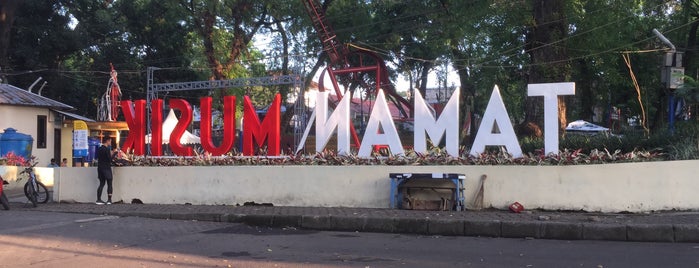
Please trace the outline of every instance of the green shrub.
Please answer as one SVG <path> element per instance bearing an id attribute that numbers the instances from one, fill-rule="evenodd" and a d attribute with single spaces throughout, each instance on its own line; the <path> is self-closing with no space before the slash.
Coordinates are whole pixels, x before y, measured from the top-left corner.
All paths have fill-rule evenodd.
<path id="1" fill-rule="evenodd" d="M 542 151 L 544 147 L 544 142 L 542 138 L 530 137 L 525 137 L 519 141 L 521 142 L 520 143 L 523 154 L 534 153 L 538 151 Z"/>
<path id="2" fill-rule="evenodd" d="M 676 130 L 673 135 L 666 129 L 660 129 L 647 136 L 642 132 L 636 131 L 627 131 L 620 135 L 607 135 L 603 134 L 591 135 L 582 135 L 569 133 L 559 139 L 559 146 L 561 151 L 568 150 L 574 151 L 578 149 L 581 153 L 588 154 L 596 150 L 613 152 L 618 151 L 622 153 L 630 153 L 640 151 L 644 151 L 662 154 L 667 160 L 676 160 L 699 159 L 699 123 L 694 121 L 681 121 L 676 123 Z M 526 137 L 519 140 L 524 154 L 538 154 L 543 151 L 544 143 L 543 138 L 534 138 Z"/>
<path id="3" fill-rule="evenodd" d="M 699 123 L 692 121 L 681 121 L 676 124 L 676 133 L 667 139 L 671 142 L 664 148 L 664 153 L 667 153 L 668 159 L 675 160 L 680 160 L 699 159 Z M 671 136 L 668 133 L 667 136 Z"/>
<path id="4" fill-rule="evenodd" d="M 623 138 L 619 136 L 600 134 L 592 136 L 588 135 L 569 134 L 559 140 L 559 147 L 571 150 L 576 150 L 581 149 L 582 152 L 587 154 L 596 149 L 598 150 L 602 150 L 606 149 L 611 152 L 619 150 L 624 153 L 632 151 L 633 150 L 625 150 L 624 145 Z"/>

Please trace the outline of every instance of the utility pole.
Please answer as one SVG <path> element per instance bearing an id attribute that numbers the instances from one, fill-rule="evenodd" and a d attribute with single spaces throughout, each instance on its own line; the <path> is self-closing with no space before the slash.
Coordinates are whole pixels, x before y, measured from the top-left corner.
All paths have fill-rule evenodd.
<path id="1" fill-rule="evenodd" d="M 664 43 L 671 49 L 665 53 L 662 61 L 661 80 L 663 84 L 664 88 L 668 90 L 668 128 L 671 134 L 674 134 L 675 129 L 674 125 L 675 117 L 675 107 L 674 90 L 682 86 L 684 82 L 684 69 L 682 66 L 682 60 L 683 52 L 677 52 L 675 46 L 661 33 L 657 29 L 653 29 L 653 33 Z"/>

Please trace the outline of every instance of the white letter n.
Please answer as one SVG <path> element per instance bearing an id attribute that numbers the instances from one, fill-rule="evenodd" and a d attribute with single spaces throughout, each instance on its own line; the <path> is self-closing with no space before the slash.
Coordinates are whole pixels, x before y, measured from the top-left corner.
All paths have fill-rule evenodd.
<path id="1" fill-rule="evenodd" d="M 316 108 L 316 152 L 322 152 L 336 127 L 338 131 L 337 148 L 338 154 L 343 155 L 350 153 L 350 129 L 349 125 L 350 119 L 350 111 L 349 107 L 351 96 L 350 94 L 346 94 L 341 100 L 339 104 L 330 116 L 328 118 L 328 92 L 318 92 Z"/>

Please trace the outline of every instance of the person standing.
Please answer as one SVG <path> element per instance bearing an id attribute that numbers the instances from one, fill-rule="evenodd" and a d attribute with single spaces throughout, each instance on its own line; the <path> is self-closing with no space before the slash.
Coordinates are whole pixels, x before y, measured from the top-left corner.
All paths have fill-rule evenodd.
<path id="1" fill-rule="evenodd" d="M 50 165 L 49 163 L 48 167 L 58 167 L 58 165 L 53 157 L 50 161 Z"/>
<path id="2" fill-rule="evenodd" d="M 98 148 L 97 153 L 98 168 L 97 169 L 98 173 L 99 185 L 97 189 L 97 199 L 96 204 L 100 205 L 107 204 L 112 204 L 112 195 L 113 191 L 112 180 L 113 179 L 111 166 L 112 164 L 112 159 L 114 155 L 114 152 L 111 147 L 112 141 L 110 137 L 104 137 L 101 146 Z M 106 183 L 107 187 L 107 194 L 108 198 L 106 203 L 101 199 L 103 189 Z"/>
<path id="3" fill-rule="evenodd" d="M 63 158 L 60 166 L 63 167 L 67 167 L 68 161 L 67 163 L 67 158 Z"/>

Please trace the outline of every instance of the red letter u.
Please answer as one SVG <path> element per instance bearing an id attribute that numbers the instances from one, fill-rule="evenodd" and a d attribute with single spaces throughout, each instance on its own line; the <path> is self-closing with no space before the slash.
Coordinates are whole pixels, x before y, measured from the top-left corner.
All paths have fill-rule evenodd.
<path id="1" fill-rule="evenodd" d="M 235 140 L 235 103 L 236 99 L 235 96 L 224 96 L 223 113 L 223 139 L 220 146 L 216 147 L 211 139 L 212 125 L 211 117 L 212 115 L 211 107 L 212 99 L 211 97 L 204 97 L 200 99 L 201 113 L 200 131 L 201 135 L 201 144 L 203 149 L 212 155 L 217 156 L 225 154 L 231 150 Z"/>

